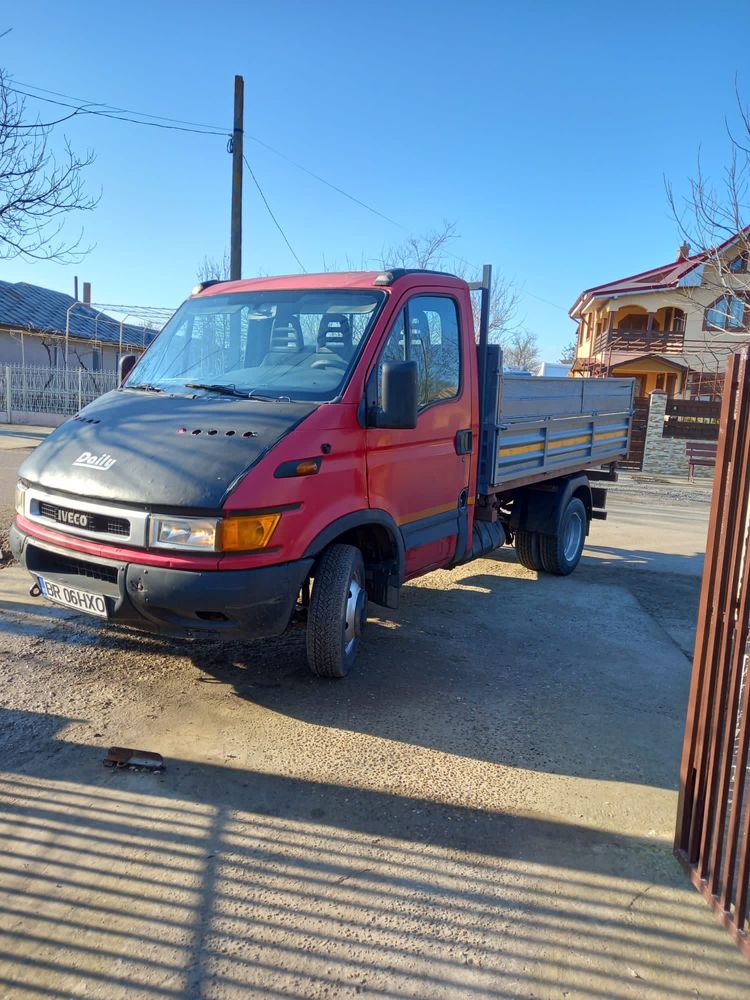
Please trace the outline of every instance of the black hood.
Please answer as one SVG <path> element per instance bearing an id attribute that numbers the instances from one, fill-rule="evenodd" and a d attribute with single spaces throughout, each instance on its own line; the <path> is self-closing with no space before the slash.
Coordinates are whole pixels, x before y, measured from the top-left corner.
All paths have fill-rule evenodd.
<path id="1" fill-rule="evenodd" d="M 153 506 L 217 509 L 238 479 L 288 432 L 317 408 L 315 403 L 270 402 L 209 395 L 184 396 L 117 390 L 106 394 L 56 429 L 22 464 L 19 476 L 47 489 L 90 498 Z"/>

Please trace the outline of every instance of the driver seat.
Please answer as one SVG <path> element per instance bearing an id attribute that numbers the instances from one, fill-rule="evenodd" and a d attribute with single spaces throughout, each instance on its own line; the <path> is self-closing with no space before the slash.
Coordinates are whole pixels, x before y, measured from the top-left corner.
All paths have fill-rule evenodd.
<path id="1" fill-rule="evenodd" d="M 351 359 L 353 352 L 352 332 L 348 317 L 342 314 L 326 314 L 321 318 L 317 339 L 317 353 L 334 353 L 347 361 Z"/>
<path id="2" fill-rule="evenodd" d="M 275 318 L 270 335 L 268 352 L 263 361 L 263 365 L 281 365 L 290 363 L 292 354 L 304 351 L 304 340 L 298 318 L 293 315 L 285 319 Z"/>

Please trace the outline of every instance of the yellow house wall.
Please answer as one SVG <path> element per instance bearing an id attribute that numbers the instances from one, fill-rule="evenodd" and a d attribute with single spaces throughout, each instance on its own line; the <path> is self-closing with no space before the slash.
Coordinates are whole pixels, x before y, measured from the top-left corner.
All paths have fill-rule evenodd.
<path id="1" fill-rule="evenodd" d="M 659 374 L 676 375 L 675 394 L 679 395 L 684 387 L 684 373 L 655 359 L 635 362 L 631 365 L 618 365 L 616 371 L 612 373 L 616 377 L 640 377 L 642 381 L 642 393 L 647 395 L 656 390 L 665 391 L 666 384 L 660 387 L 657 384 L 657 378 Z"/>

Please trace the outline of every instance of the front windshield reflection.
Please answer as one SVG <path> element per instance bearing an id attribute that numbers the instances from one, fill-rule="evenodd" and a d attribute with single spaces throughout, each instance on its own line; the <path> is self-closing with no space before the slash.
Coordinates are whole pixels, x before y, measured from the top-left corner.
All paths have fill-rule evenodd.
<path id="1" fill-rule="evenodd" d="M 147 385 L 169 391 L 189 391 L 188 384 L 219 392 L 223 387 L 238 394 L 304 400 L 328 400 L 336 398 L 342 391 L 384 296 L 382 292 L 334 290 L 241 293 L 209 295 L 188 300 L 169 322 L 137 366 L 126 386 Z"/>

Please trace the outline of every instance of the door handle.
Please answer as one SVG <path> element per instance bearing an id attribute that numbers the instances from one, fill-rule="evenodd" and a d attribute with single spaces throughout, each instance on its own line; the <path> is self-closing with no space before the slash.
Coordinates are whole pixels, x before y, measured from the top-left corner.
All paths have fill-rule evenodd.
<path id="1" fill-rule="evenodd" d="M 473 441 L 472 429 L 464 429 L 456 432 L 455 439 L 455 450 L 457 455 L 463 455 L 472 453 Z"/>

